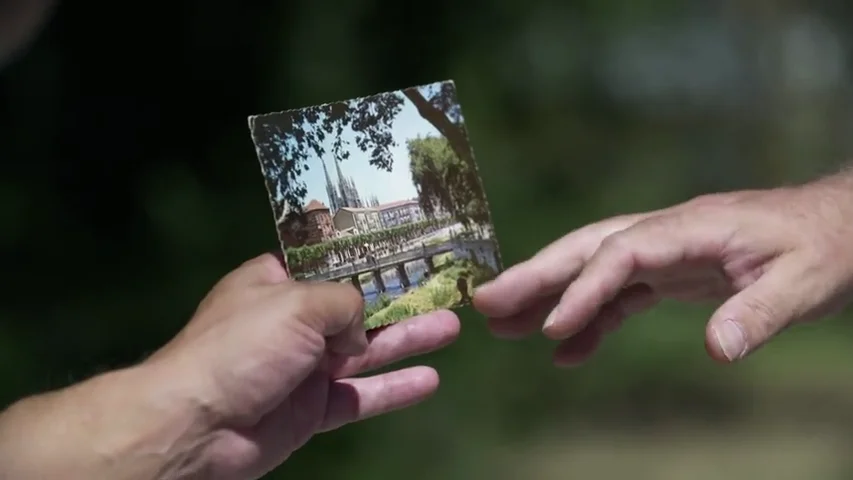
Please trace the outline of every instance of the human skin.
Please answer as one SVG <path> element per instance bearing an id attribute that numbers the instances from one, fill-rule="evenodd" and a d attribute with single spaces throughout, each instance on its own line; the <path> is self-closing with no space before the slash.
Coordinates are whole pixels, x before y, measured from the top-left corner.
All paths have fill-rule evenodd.
<path id="1" fill-rule="evenodd" d="M 576 366 L 592 355 L 605 335 L 616 330 L 627 317 L 649 309 L 665 298 L 694 302 L 722 303 L 707 322 L 705 345 L 711 358 L 726 363 L 742 359 L 789 326 L 831 315 L 849 302 L 853 286 L 853 172 L 849 170 L 798 186 L 705 195 L 666 209 L 611 218 L 579 228 L 551 244 L 530 259 L 517 264 L 475 292 L 473 306 L 489 318 L 490 331 L 502 338 L 522 338 L 541 329 L 548 338 L 559 341 L 553 360 L 559 366 Z"/>
<path id="2" fill-rule="evenodd" d="M 437 373 L 429 367 L 414 367 L 369 377 L 354 377 L 403 359 L 442 348 L 459 336 L 459 321 L 451 311 L 437 311 L 366 335 L 362 324 L 363 299 L 351 286 L 335 284 L 306 285 L 289 281 L 279 261 L 270 254 L 248 262 L 224 278 L 202 302 L 190 323 L 175 339 L 142 364 L 103 374 L 65 389 L 20 400 L 0 414 L 0 479 L 108 479 L 112 480 L 255 479 L 279 465 L 317 433 L 419 403 L 435 392 L 439 381 Z M 51 0 L 0 0 L 0 69 L 26 50 L 45 22 L 55 2 Z"/>
<path id="3" fill-rule="evenodd" d="M 190 323 L 168 344 L 138 366 L 103 374 L 68 388 L 22 400 L 0 414 L 0 479 L 108 479 L 113 480 L 256 479 L 280 464 L 317 433 L 419 403 L 435 391 L 440 380 L 434 370 L 423 365 L 362 378 L 355 375 L 446 346 L 457 338 L 460 326 L 456 315 L 444 310 L 403 322 L 368 335 L 363 330 L 363 299 L 352 286 L 333 283 L 306 284 L 289 280 L 279 260 L 270 254 L 249 261 L 222 279 L 201 303 Z"/>
<path id="4" fill-rule="evenodd" d="M 0 69 L 6 64 L 16 59 L 35 38 L 47 20 L 55 5 L 55 0 L 0 0 Z"/>

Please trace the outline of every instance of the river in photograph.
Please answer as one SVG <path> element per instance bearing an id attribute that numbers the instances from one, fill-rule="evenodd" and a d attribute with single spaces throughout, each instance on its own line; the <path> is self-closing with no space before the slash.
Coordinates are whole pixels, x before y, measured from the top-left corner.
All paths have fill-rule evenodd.
<path id="1" fill-rule="evenodd" d="M 475 254 L 479 263 L 488 265 L 497 272 L 498 268 L 493 247 L 479 247 L 473 252 L 469 249 L 462 247 L 454 248 L 453 254 L 455 259 L 470 259 Z M 399 297 L 405 292 L 397 275 L 396 270 L 392 268 L 384 271 L 382 276 L 386 288 L 385 295 L 391 299 Z M 412 286 L 416 286 L 422 281 L 427 270 L 426 263 L 422 260 L 417 260 L 408 263 L 406 266 L 406 271 Z M 376 288 L 375 282 L 371 279 L 362 283 L 363 296 L 367 305 L 371 304 L 377 301 L 379 297 L 379 293 Z"/>
<path id="2" fill-rule="evenodd" d="M 391 269 L 383 272 L 383 279 L 386 288 L 385 295 L 392 299 L 400 296 L 405 292 L 395 270 Z M 427 270 L 425 262 L 421 260 L 417 260 L 406 265 L 407 274 L 412 285 L 415 286 L 421 282 Z M 379 293 L 376 288 L 375 282 L 372 279 L 362 283 L 363 296 L 367 305 L 372 304 L 378 299 Z"/>

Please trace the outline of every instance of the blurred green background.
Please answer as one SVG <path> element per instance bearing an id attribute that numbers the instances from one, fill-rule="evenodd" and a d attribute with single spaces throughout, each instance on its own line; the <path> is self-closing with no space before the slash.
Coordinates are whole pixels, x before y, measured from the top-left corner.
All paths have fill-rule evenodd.
<path id="1" fill-rule="evenodd" d="M 679 1 L 439 0 L 427 3 L 316 0 L 301 2 L 64 2 L 29 53 L 0 74 L 0 241 L 3 250 L 0 331 L 0 400 L 5 404 L 20 396 L 63 386 L 101 371 L 135 362 L 170 338 L 187 320 L 199 300 L 218 278 L 247 258 L 277 247 L 275 230 L 246 121 L 246 116 L 454 78 L 507 264 L 518 262 L 568 231 L 605 216 L 665 206 L 705 192 L 797 182 L 837 167 L 853 147 L 852 3 L 843 1 Z M 539 337 L 515 343 L 492 339 L 476 312 L 464 310 L 462 339 L 444 351 L 417 360 L 439 368 L 443 381 L 438 395 L 419 407 L 317 437 L 268 478 L 428 479 L 515 478 L 685 479 L 853 479 L 853 331 L 839 319 L 793 329 L 739 366 L 713 365 L 703 350 L 704 323 L 712 308 L 667 304 L 629 322 L 587 366 L 563 371 L 550 366 L 551 344 Z"/>

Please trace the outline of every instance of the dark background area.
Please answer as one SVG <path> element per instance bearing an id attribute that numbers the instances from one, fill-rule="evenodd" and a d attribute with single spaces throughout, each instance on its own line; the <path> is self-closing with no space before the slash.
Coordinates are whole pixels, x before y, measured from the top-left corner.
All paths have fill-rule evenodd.
<path id="1" fill-rule="evenodd" d="M 0 210 L 3 276 L 0 309 L 0 400 L 5 404 L 25 395 L 64 386 L 103 370 L 136 362 L 175 334 L 218 278 L 249 257 L 277 248 L 275 229 L 247 124 L 248 116 L 454 78 L 507 264 L 518 262 L 569 230 L 608 215 L 661 207 L 706 192 L 795 182 L 837 168 L 853 147 L 851 73 L 853 4 L 840 1 L 440 1 L 429 3 L 317 0 L 309 2 L 63 2 L 32 49 L 0 74 Z M 418 360 L 437 367 L 444 376 L 439 395 L 420 407 L 318 437 L 269 478 L 298 473 L 319 478 L 554 478 L 577 477 L 650 479 L 851 478 L 852 335 L 843 318 L 793 330 L 741 365 L 721 368 L 706 358 L 702 345 L 708 308 L 666 304 L 628 323 L 586 367 L 568 372 L 550 367 L 551 344 L 538 337 L 513 344 L 492 339 L 478 314 L 462 310 L 463 334 L 457 345 Z"/>

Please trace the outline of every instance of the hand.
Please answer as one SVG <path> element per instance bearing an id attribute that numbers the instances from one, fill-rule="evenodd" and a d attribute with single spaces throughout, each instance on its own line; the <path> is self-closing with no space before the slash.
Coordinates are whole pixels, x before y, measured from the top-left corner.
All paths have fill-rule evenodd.
<path id="1" fill-rule="evenodd" d="M 0 69 L 16 58 L 29 44 L 33 42 L 44 25 L 56 2 L 52 0 L 8 0 L 0 3 Z"/>
<path id="2" fill-rule="evenodd" d="M 650 308 L 664 298 L 691 301 L 725 301 L 710 319 L 706 333 L 706 349 L 714 359 L 725 362 L 740 360 L 790 324 L 812 320 L 833 312 L 845 304 L 853 283 L 853 175 L 847 173 L 798 187 L 736 192 L 704 196 L 660 211 L 616 217 L 581 228 L 556 241 L 529 260 L 512 267 L 489 284 L 482 286 L 474 295 L 474 307 L 487 316 L 492 333 L 502 337 L 521 338 L 542 327 L 545 335 L 560 342 L 555 353 L 555 363 L 568 367 L 585 361 L 595 350 L 604 335 L 617 329 L 626 317 Z"/>
<path id="3" fill-rule="evenodd" d="M 445 310 L 413 319 L 366 336 L 363 328 L 363 298 L 351 285 L 330 283 L 309 285 L 288 280 L 280 262 L 271 255 L 252 260 L 222 280 L 202 303 L 192 321 L 178 337 L 151 360 L 184 367 L 179 371 L 188 378 L 204 376 L 198 397 L 207 411 L 214 412 L 213 432 L 215 440 L 207 449 L 208 474 L 204 478 L 242 479 L 257 478 L 278 465 L 316 433 L 335 429 L 345 424 L 413 405 L 433 394 L 440 380 L 432 368 L 415 367 L 365 378 L 353 376 L 408 357 L 441 348 L 456 339 L 460 326 L 455 315 Z"/>
<path id="4" fill-rule="evenodd" d="M 414 367 L 357 379 L 355 375 L 450 344 L 458 336 L 460 324 L 453 312 L 438 311 L 365 335 L 363 323 L 363 299 L 352 286 L 333 283 L 308 284 L 289 281 L 279 260 L 268 254 L 245 264 L 221 280 L 200 305 L 192 320 L 176 338 L 140 365 L 103 374 L 69 388 L 19 401 L 0 415 L 0 478 L 106 478 L 118 480 L 166 479 L 245 480 L 258 478 L 277 466 L 315 434 L 418 403 L 436 391 L 439 380 L 433 368 Z"/>

